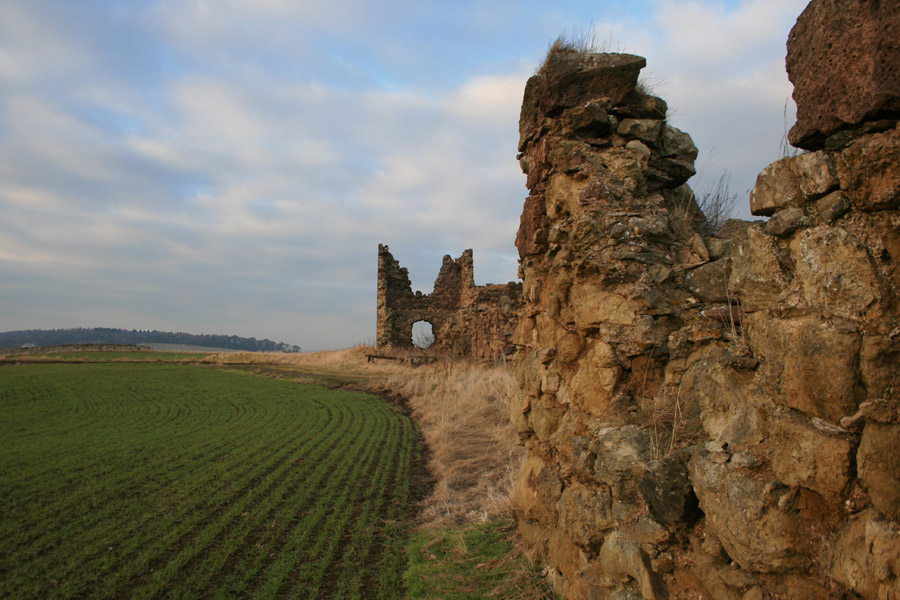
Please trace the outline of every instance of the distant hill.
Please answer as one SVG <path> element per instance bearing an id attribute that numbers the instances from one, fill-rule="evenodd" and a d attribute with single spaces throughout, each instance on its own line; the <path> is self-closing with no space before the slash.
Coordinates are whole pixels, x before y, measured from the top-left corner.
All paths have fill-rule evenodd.
<path id="1" fill-rule="evenodd" d="M 301 347 L 281 342 L 275 342 L 267 339 L 245 338 L 237 336 L 205 334 L 192 334 L 180 332 L 169 332 L 153 330 L 132 330 L 109 328 L 74 328 L 70 329 L 13 331 L 0 333 L 0 347 L 45 346 L 104 343 L 109 344 L 173 344 L 256 352 L 299 352 Z"/>

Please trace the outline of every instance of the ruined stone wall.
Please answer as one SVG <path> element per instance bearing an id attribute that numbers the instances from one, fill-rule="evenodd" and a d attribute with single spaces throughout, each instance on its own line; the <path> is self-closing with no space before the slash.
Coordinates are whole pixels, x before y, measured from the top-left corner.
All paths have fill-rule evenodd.
<path id="1" fill-rule="evenodd" d="M 522 536 L 543 552 L 557 586 L 566 598 L 900 598 L 900 210 L 900 128 L 884 94 L 900 100 L 900 89 L 876 81 L 843 86 L 825 100 L 834 104 L 870 101 L 853 90 L 878 88 L 872 107 L 856 106 L 841 123 L 826 119 L 824 129 L 802 117 L 826 112 L 806 104 L 824 96 L 796 94 L 806 153 L 776 161 L 761 173 L 750 200 L 753 214 L 772 217 L 766 222 L 731 222 L 711 236 L 686 184 L 697 152 L 688 136 L 665 123 L 666 104 L 635 87 L 643 58 L 618 54 L 587 54 L 556 48 L 526 87 L 520 123 L 520 159 L 529 187 L 517 240 L 526 304 L 516 335 L 516 374 L 524 393 L 511 414 L 528 455 L 514 493 Z M 806 9 L 790 37 L 788 66 L 795 85 L 831 77 L 817 66 L 822 59 L 802 60 L 803 50 L 856 22 L 862 32 L 896 31 L 899 4 L 816 0 Z M 866 61 L 854 51 L 833 46 L 831 68 L 877 79 L 884 74 L 841 62 Z M 867 46 L 893 52 L 887 63 L 900 65 L 896 36 Z"/>
<path id="2" fill-rule="evenodd" d="M 407 270 L 391 255 L 388 246 L 379 244 L 378 254 L 377 343 L 379 349 L 413 349 L 412 325 L 421 320 L 431 323 L 435 339 L 433 349 L 454 355 L 496 361 L 504 359 L 516 349 L 511 340 L 523 302 L 521 285 L 513 282 L 503 285 L 476 286 L 474 282 L 473 254 L 471 249 L 465 250 L 457 260 L 445 255 L 432 294 L 413 293 Z"/>

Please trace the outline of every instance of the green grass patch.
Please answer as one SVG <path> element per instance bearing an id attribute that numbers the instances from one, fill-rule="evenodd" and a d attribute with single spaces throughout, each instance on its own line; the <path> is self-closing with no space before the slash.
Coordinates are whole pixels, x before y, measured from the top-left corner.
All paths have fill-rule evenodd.
<path id="1" fill-rule="evenodd" d="M 420 531 L 411 540 L 408 551 L 409 563 L 404 577 L 409 598 L 436 600 L 473 600 L 486 598 L 521 599 L 537 600 L 554 597 L 535 569 L 513 548 L 512 539 L 514 528 L 512 520 L 499 520 L 486 523 L 469 523 L 450 528 Z"/>
<path id="2" fill-rule="evenodd" d="M 0 367 L 0 588 L 0 597 L 39 598 L 195 598 L 200 597 L 397 598 L 403 595 L 401 579 L 409 520 L 418 492 L 422 452 L 414 424 L 398 408 L 373 395 L 335 390 L 194 365 L 102 363 L 98 364 L 28 364 Z"/>

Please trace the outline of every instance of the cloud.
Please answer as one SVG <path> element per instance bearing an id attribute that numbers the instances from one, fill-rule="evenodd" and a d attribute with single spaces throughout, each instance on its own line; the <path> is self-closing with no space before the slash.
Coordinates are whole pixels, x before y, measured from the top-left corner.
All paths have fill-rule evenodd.
<path id="1" fill-rule="evenodd" d="M 60 0 L 11 0 L 0 5 L 0 244 L 0 293 L 6 299 L 0 329 L 97 325 L 227 333 L 284 340 L 310 349 L 350 345 L 374 336 L 376 247 L 387 242 L 418 288 L 429 291 L 443 256 L 474 247 L 477 282 L 503 282 L 516 278 L 515 234 L 526 189 L 515 158 L 519 109 L 524 85 L 552 39 L 576 25 L 588 26 L 597 10 L 593 3 L 574 1 L 556 3 L 465 0 L 450 6 L 406 0 L 375 4 L 352 0 L 329 4 L 278 0 L 157 0 L 144 3 L 99 2 L 76 6 Z M 783 43 L 801 2 L 758 1 L 728 4 L 667 0 L 614 6 L 603 13 L 610 22 L 595 25 L 599 38 L 648 57 L 648 73 L 672 108 L 672 122 L 692 134 L 703 156 L 715 147 L 710 182 L 726 167 L 741 188 L 776 155 L 788 85 L 783 74 Z"/>
<path id="2" fill-rule="evenodd" d="M 725 170 L 731 174 L 731 192 L 738 194 L 736 207 L 741 218 L 750 218 L 748 196 L 758 172 L 769 163 L 777 159 L 781 140 L 793 119 L 793 105 L 790 101 L 791 88 L 784 69 L 785 41 L 790 28 L 808 0 L 754 0 L 728 5 L 716 2 L 661 0 L 653 17 L 655 36 L 639 35 L 629 46 L 640 45 L 641 53 L 648 58 L 647 77 L 669 104 L 671 122 L 691 135 L 700 152 L 698 163 L 699 174 L 690 182 L 697 192 L 711 187 Z"/>

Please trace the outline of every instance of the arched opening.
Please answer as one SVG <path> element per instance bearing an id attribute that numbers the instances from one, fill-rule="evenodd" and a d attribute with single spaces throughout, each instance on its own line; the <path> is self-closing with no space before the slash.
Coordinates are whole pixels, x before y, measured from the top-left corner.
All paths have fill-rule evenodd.
<path id="1" fill-rule="evenodd" d="M 418 348 L 427 348 L 433 345 L 435 341 L 435 337 L 432 325 L 429 321 L 421 320 L 413 323 L 412 328 L 412 341 L 414 346 Z"/>

